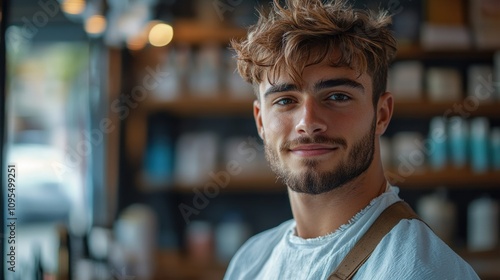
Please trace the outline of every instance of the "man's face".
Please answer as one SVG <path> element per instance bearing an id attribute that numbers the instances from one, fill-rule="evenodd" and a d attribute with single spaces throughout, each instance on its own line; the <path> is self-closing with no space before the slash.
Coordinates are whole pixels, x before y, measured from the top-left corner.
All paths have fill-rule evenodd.
<path id="1" fill-rule="evenodd" d="M 362 174 L 372 164 L 375 147 L 375 136 L 381 133 L 377 125 L 377 120 L 372 99 L 372 80 L 367 73 L 361 74 L 347 67 L 333 67 L 324 62 L 305 68 L 299 85 L 286 75 L 277 76 L 272 85 L 266 78 L 259 86 L 260 101 L 254 102 L 254 114 L 260 135 L 264 141 L 267 157 L 272 169 L 286 184 L 293 191 L 312 194 L 320 194 L 341 186 Z"/>

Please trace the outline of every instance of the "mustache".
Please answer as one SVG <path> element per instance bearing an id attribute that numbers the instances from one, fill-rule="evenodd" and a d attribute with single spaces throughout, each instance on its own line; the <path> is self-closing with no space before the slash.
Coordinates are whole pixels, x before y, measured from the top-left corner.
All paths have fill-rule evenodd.
<path id="1" fill-rule="evenodd" d="M 343 138 L 338 137 L 334 138 L 326 137 L 327 136 L 317 135 L 319 136 L 309 137 L 300 137 L 293 140 L 287 141 L 283 143 L 280 147 L 280 151 L 287 151 L 299 145 L 308 144 L 318 144 L 337 145 L 341 146 L 344 148 L 348 147 L 347 146 L 347 141 Z"/>

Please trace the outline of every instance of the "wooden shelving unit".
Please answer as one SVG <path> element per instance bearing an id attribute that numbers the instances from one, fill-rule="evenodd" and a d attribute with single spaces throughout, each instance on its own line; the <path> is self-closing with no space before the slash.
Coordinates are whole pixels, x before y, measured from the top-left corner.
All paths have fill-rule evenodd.
<path id="1" fill-rule="evenodd" d="M 500 279 L 500 248 L 492 250 L 479 252 L 471 252 L 464 248 L 454 248 L 454 250 L 468 262 L 480 276 L 482 280 L 495 280 Z"/>
<path id="2" fill-rule="evenodd" d="M 408 176 L 401 176 L 397 169 L 391 169 L 387 170 L 386 175 L 389 179 L 393 178 L 393 184 L 403 188 L 412 189 L 431 189 L 442 186 L 450 189 L 459 190 L 465 190 L 472 187 L 481 188 L 487 188 L 491 189 L 500 188 L 500 170 L 496 171 L 490 171 L 478 174 L 467 168 L 462 169 L 448 168 L 437 171 L 424 167 L 417 170 Z"/>
<path id="3" fill-rule="evenodd" d="M 425 49 L 420 46 L 416 45 L 413 46 L 405 45 L 404 46 L 400 46 L 396 55 L 396 60 L 447 60 L 466 59 L 472 61 L 482 61 L 490 59 L 493 55 L 496 50 L 490 49 L 446 49 Z"/>
<path id="4" fill-rule="evenodd" d="M 166 280 L 170 279 L 175 280 L 191 280 L 195 279 L 206 280 L 218 280 L 222 279 L 227 268 L 228 263 L 221 263 L 216 261 L 202 262 L 191 259 L 183 254 L 182 252 L 174 250 L 166 250 L 162 251 L 157 251 L 155 255 L 155 260 L 156 270 L 153 279 L 156 280 Z"/>
<path id="5" fill-rule="evenodd" d="M 232 177 L 227 187 L 221 187 L 219 191 L 226 193 L 261 193 L 282 192 L 286 192 L 286 186 L 279 181 L 273 174 L 265 174 L 267 175 L 247 176 L 249 175 L 240 176 L 236 176 Z M 205 182 L 195 186 L 183 184 L 174 184 L 172 191 L 180 193 L 188 194 L 192 193 L 193 188 L 203 189 L 204 185 L 209 182 Z"/>
<path id="6" fill-rule="evenodd" d="M 187 20 L 177 20 L 173 26 L 174 32 L 173 43 L 189 44 L 192 45 L 210 42 L 227 44 L 231 39 L 244 37 L 247 32 L 245 29 L 237 27 L 225 25 L 208 25 L 202 22 Z"/>
<path id="7" fill-rule="evenodd" d="M 388 179 L 393 185 L 404 189 L 421 190 L 430 190 L 442 186 L 455 190 L 466 190 L 472 187 L 484 189 L 496 189 L 500 188 L 500 170 L 487 172 L 478 174 L 468 169 L 459 169 L 449 168 L 437 171 L 424 167 L 415 170 L 411 175 L 405 176 L 395 169 L 390 169 L 385 172 Z M 251 176 L 251 174 L 244 174 L 231 177 L 227 186 L 219 189 L 221 193 L 257 193 L 286 192 L 286 186 L 271 173 L 268 173 Z M 202 190 L 205 185 L 213 181 L 208 180 L 194 185 L 182 183 L 173 183 L 168 186 L 164 186 L 156 188 L 143 181 L 138 180 L 137 183 L 143 191 L 159 189 L 182 194 L 192 194 L 195 188 Z"/>

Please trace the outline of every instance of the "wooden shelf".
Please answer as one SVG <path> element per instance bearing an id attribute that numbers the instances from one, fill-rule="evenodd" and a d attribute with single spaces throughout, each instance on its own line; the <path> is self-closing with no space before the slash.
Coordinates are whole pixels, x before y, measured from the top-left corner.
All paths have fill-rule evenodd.
<path id="1" fill-rule="evenodd" d="M 447 188 L 456 189 L 487 188 L 485 189 L 500 189 L 500 171 L 492 171 L 482 174 L 477 174 L 467 169 L 454 169 L 450 168 L 442 171 L 432 171 L 428 169 L 423 169 L 417 170 L 408 176 L 400 175 L 397 170 L 389 170 L 385 172 L 388 179 L 393 185 L 406 189 L 422 190 L 431 189 L 442 186 Z M 224 187 L 220 187 L 219 191 L 225 193 L 262 193 L 285 192 L 286 188 L 282 182 L 277 179 L 271 172 L 264 172 L 265 175 L 253 176 L 246 174 L 231 177 L 228 186 Z M 157 188 L 152 187 L 143 181 L 138 181 L 137 184 L 145 191 L 151 190 L 170 191 L 181 194 L 192 194 L 195 188 L 202 190 L 208 184 L 214 181 L 208 180 L 194 185 L 188 184 L 176 183 L 169 187 Z"/>
<path id="2" fill-rule="evenodd" d="M 155 261 L 156 267 L 153 279 L 164 280 L 164 279 L 187 280 L 201 279 L 205 280 L 218 279 L 222 279 L 229 264 L 218 262 L 214 260 L 207 262 L 199 262 L 181 254 L 181 252 L 174 250 L 161 250 L 156 252 L 155 257 Z"/>
<path id="3" fill-rule="evenodd" d="M 213 43 L 228 44 L 231 39 L 244 37 L 247 32 L 244 28 L 224 25 L 212 25 L 201 22 L 186 20 L 179 20 L 175 22 L 173 27 L 174 33 L 173 41 L 177 43 L 190 44 L 192 45 L 206 43 Z"/>
<path id="4" fill-rule="evenodd" d="M 471 252 L 464 249 L 455 250 L 467 263 L 469 263 L 480 277 L 481 279 L 486 280 L 493 279 L 497 280 L 500 279 L 500 248 L 496 248 L 498 249 L 482 252 Z"/>
<path id="5" fill-rule="evenodd" d="M 475 252 L 465 249 L 467 248 L 453 248 L 455 252 L 456 252 L 461 256 L 464 258 L 469 259 L 500 259 L 500 248 L 492 249 L 494 250 L 480 251 Z"/>
<path id="6" fill-rule="evenodd" d="M 157 112 L 166 111 L 175 115 L 182 116 L 192 116 L 215 115 L 237 115 L 252 116 L 253 99 L 236 99 L 229 97 L 208 98 L 206 97 L 184 97 L 179 99 L 170 101 L 151 101 L 145 102 L 144 106 L 140 106 L 142 110 L 147 110 L 147 112 Z"/>
<path id="7" fill-rule="evenodd" d="M 243 174 L 240 176 L 233 176 L 230 181 L 227 187 L 223 188 L 221 186 L 220 190 L 221 192 L 230 193 L 249 193 L 247 192 L 256 193 L 285 192 L 287 187 L 275 178 L 277 177 L 269 172 L 265 172 L 265 175 L 255 176 L 250 176 Z M 201 183 L 199 187 L 190 185 L 182 184 L 177 184 L 173 189 L 175 192 L 189 194 L 193 192 L 193 188 L 198 188 L 203 189 L 205 185 L 213 181 L 206 181 L 208 182 Z"/>
<path id="8" fill-rule="evenodd" d="M 464 60 L 483 61 L 492 60 L 494 54 L 496 50 L 488 49 L 483 50 L 477 49 L 435 49 L 427 50 L 419 46 L 411 46 L 403 45 L 405 46 L 400 46 L 396 55 L 396 60 L 401 60 L 405 59 L 412 60 L 456 60 Z"/>
<path id="9" fill-rule="evenodd" d="M 412 173 L 411 175 L 407 176 L 398 175 L 398 171 L 394 169 L 386 171 L 386 175 L 391 182 L 392 183 L 397 186 L 408 189 L 433 189 L 440 186 L 443 186 L 447 188 L 458 189 L 483 188 L 500 189 L 500 171 L 490 171 L 482 174 L 478 174 L 469 169 L 456 169 L 450 168 L 440 171 L 434 171 L 427 168 L 423 168 Z"/>

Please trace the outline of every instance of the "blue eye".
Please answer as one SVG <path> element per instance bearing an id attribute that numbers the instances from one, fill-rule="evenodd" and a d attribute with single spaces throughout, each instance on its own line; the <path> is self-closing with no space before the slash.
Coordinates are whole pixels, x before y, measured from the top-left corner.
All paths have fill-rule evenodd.
<path id="1" fill-rule="evenodd" d="M 277 104 L 280 105 L 288 105 L 293 103 L 293 100 L 290 98 L 283 98 L 279 100 L 275 103 Z"/>
<path id="2" fill-rule="evenodd" d="M 340 102 L 345 102 L 350 100 L 351 98 L 348 96 L 344 94 L 340 93 L 337 93 L 330 95 L 328 99 Z"/>

